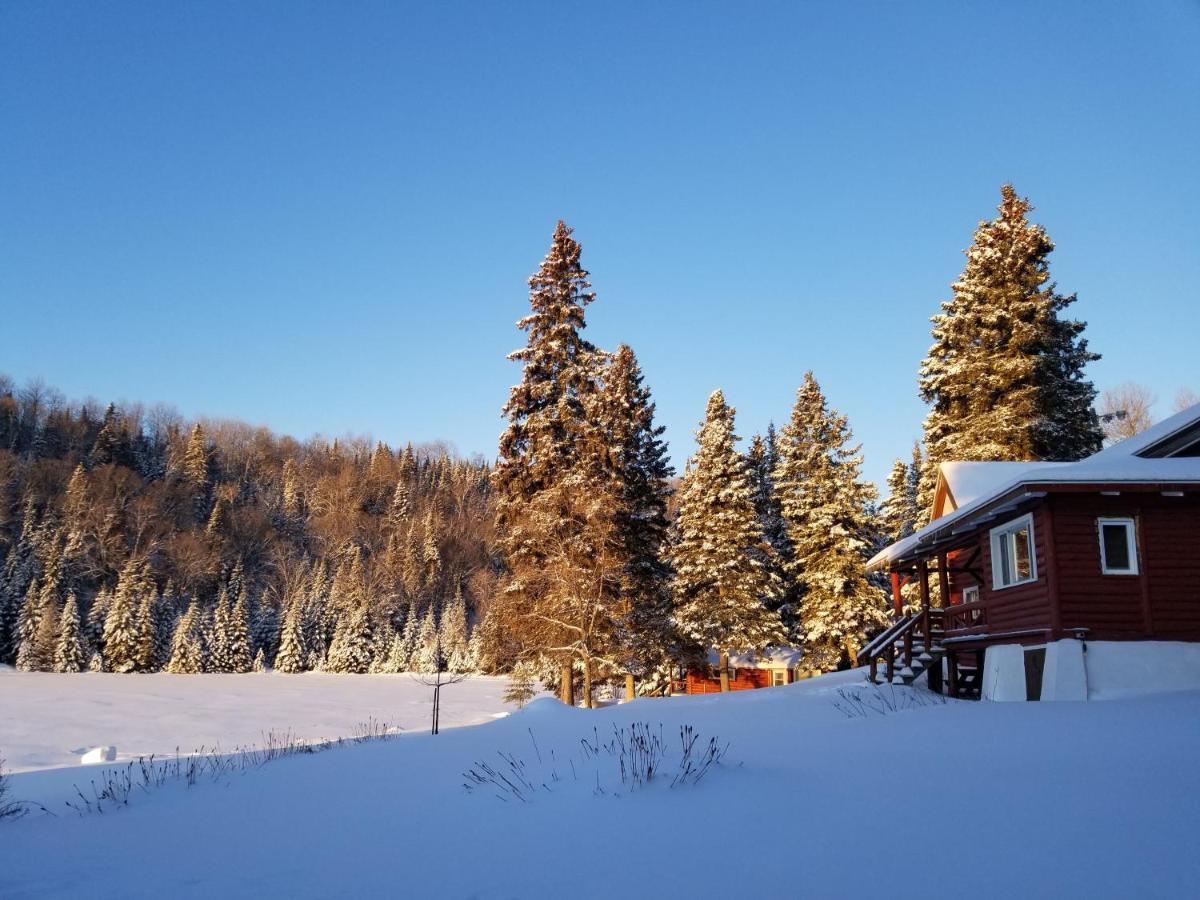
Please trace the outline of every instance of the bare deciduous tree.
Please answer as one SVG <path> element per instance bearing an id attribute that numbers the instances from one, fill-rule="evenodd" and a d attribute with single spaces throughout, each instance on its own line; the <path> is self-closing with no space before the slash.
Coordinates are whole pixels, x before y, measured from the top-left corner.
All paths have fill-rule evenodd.
<path id="1" fill-rule="evenodd" d="M 1103 392 L 1098 411 L 1106 441 L 1112 443 L 1131 437 L 1144 431 L 1154 424 L 1152 409 L 1158 398 L 1145 386 L 1134 382 L 1125 382 Z"/>
<path id="2" fill-rule="evenodd" d="M 1189 388 L 1182 388 L 1176 395 L 1173 404 L 1173 411 L 1180 412 L 1190 407 L 1200 403 L 1200 396 L 1196 392 Z"/>

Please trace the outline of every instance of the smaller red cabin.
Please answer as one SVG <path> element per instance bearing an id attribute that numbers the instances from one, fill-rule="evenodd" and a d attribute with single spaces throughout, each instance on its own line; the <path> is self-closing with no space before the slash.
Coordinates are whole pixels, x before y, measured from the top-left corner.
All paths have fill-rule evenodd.
<path id="1" fill-rule="evenodd" d="M 801 650 L 790 647 L 782 647 L 759 653 L 730 654 L 729 661 L 730 670 L 729 689 L 735 691 L 780 686 L 792 683 L 800 677 Z M 721 689 L 719 655 L 715 650 L 708 653 L 708 666 L 703 669 L 689 669 L 684 680 L 676 686 L 678 692 L 690 694 L 720 693 Z"/>

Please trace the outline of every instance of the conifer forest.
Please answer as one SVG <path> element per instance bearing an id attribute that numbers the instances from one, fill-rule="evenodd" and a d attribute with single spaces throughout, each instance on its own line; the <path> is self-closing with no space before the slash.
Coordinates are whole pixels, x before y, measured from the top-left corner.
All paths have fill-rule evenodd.
<path id="1" fill-rule="evenodd" d="M 997 215 L 979 224 L 962 273 L 934 317 L 930 351 L 914 368 L 914 387 L 929 406 L 923 437 L 908 460 L 897 460 L 882 493 L 861 475 L 862 458 L 847 414 L 828 404 L 816 373 L 797 371 L 795 401 L 764 434 L 738 436 L 735 401 L 716 389 L 707 402 L 682 471 L 673 470 L 646 374 L 631 346 L 600 348 L 586 338 L 586 308 L 596 301 L 573 230 L 560 221 L 529 285 L 528 312 L 516 323 L 524 344 L 509 356 L 520 378 L 501 410 L 506 421 L 495 460 L 461 459 L 441 445 L 391 447 L 365 440 L 298 440 L 231 420 L 186 421 L 170 409 L 69 402 L 47 385 L 0 379 L 0 661 L 31 671 L 359 673 L 426 671 L 508 673 L 515 697 L 546 684 L 566 699 L 590 706 L 599 686 L 636 693 L 660 693 L 680 665 L 781 645 L 801 646 L 811 673 L 846 667 L 887 621 L 888 595 L 863 564 L 878 548 L 919 528 L 929 502 L 935 464 L 945 459 L 1078 459 L 1098 449 L 1104 436 L 1086 364 L 1098 358 L 1049 274 L 1050 236 L 1028 219 L 1029 202 L 1005 185 Z"/>

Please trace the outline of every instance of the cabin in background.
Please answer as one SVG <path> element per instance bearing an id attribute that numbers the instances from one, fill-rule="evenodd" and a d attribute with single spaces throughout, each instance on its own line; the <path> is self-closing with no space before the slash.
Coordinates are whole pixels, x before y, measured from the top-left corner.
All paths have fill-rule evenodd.
<path id="1" fill-rule="evenodd" d="M 730 654 L 730 691 L 736 691 L 786 685 L 803 677 L 800 667 L 802 652 L 798 649 L 783 646 L 761 653 Z M 707 667 L 703 669 L 691 668 L 687 670 L 684 678 L 673 684 L 673 693 L 701 694 L 721 692 L 719 653 L 712 651 L 708 654 Z"/>
<path id="2" fill-rule="evenodd" d="M 1074 699 L 1146 689 L 1200 687 L 1200 408 L 1197 404 L 1141 434 L 1073 463 L 1017 462 L 944 463 L 940 466 L 930 525 L 881 551 L 868 566 L 890 572 L 896 622 L 859 654 L 874 681 L 882 664 L 888 682 L 910 683 L 926 672 L 931 687 L 953 695 L 997 699 Z M 916 583 L 920 610 L 905 616 L 901 588 Z"/>

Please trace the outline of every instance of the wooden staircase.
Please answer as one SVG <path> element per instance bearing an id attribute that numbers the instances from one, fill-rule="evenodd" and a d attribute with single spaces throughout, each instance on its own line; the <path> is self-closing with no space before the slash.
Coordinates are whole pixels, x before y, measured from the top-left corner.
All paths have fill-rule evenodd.
<path id="1" fill-rule="evenodd" d="M 883 682 L 911 686 L 921 675 L 926 673 L 929 689 L 956 697 L 976 699 L 980 696 L 980 665 L 966 665 L 966 660 L 944 646 L 944 612 L 940 609 L 929 609 L 899 619 L 860 652 L 859 663 L 869 662 L 869 681 L 880 684 L 880 663 L 883 662 Z M 944 685 L 942 661 L 949 655 L 950 684 Z M 976 663 L 979 654 L 971 653 L 971 661 Z"/>

